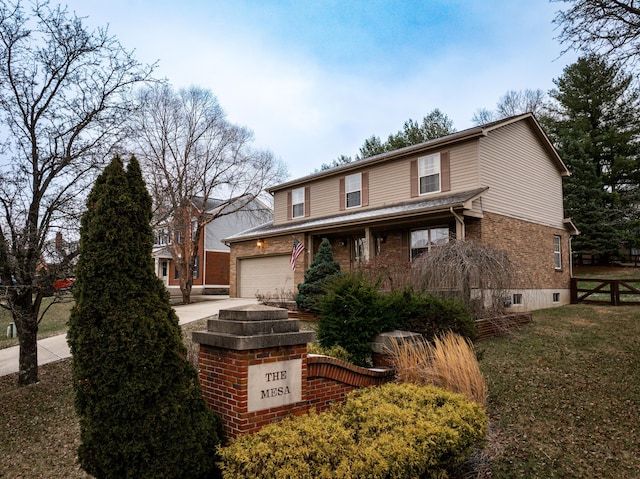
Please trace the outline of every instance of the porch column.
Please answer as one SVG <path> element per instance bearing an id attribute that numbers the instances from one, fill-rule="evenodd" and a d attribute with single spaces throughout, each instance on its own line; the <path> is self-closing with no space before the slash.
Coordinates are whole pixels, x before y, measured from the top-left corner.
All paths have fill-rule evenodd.
<path id="1" fill-rule="evenodd" d="M 365 227 L 364 257 L 364 262 L 369 262 L 369 261 L 371 257 L 370 252 L 374 250 L 372 243 L 373 239 L 370 233 L 370 229 L 369 227 Z"/>
<path id="2" fill-rule="evenodd" d="M 454 217 L 456 221 L 456 239 L 460 240 L 464 240 L 465 238 L 465 229 L 464 218 L 453 210 L 453 208 L 450 208 L 450 211 Z"/>

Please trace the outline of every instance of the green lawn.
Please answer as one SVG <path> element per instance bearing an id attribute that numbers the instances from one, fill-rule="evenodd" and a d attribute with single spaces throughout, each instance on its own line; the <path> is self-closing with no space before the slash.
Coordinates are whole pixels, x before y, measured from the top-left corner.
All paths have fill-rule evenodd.
<path id="1" fill-rule="evenodd" d="M 52 297 L 43 299 L 42 306 L 40 313 L 44 315 L 39 327 L 38 338 L 41 339 L 50 336 L 66 332 L 69 315 L 74 303 L 73 297 L 70 293 L 66 293 L 56 298 Z M 12 320 L 10 311 L 0 306 L 0 349 L 13 346 L 18 345 L 18 338 L 8 339 L 6 335 L 7 327 Z"/>

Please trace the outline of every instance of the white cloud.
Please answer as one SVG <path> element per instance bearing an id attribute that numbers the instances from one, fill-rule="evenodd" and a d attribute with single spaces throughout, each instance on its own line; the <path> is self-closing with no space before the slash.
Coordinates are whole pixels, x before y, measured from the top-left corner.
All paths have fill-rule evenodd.
<path id="1" fill-rule="evenodd" d="M 139 59 L 146 61 L 160 60 L 159 75 L 166 76 L 175 87 L 197 85 L 214 91 L 230 120 L 255 130 L 256 146 L 269 149 L 288 163 L 293 177 L 302 176 L 343 154 L 354 155 L 367 137 L 375 134 L 383 138 L 401 128 L 408 118 L 419 120 L 436 107 L 452 118 L 457 129 L 469 128 L 473 112 L 480 107 L 493 108 L 500 96 L 510 89 L 539 88 L 547 91 L 569 61 L 568 57 L 554 62 L 561 49 L 553 38 L 553 8 L 544 0 L 525 3 L 499 0 L 446 11 L 462 13 L 460 18 L 441 18 L 448 28 L 434 28 L 434 32 L 447 32 L 446 36 L 428 44 L 388 45 L 403 53 L 396 62 L 384 51 L 369 52 L 368 61 L 349 61 L 351 51 L 348 43 L 332 57 L 347 61 L 324 63 L 306 37 L 298 42 L 279 36 L 274 25 L 282 25 L 285 12 L 276 8 L 246 15 L 247 3 L 233 4 L 190 1 L 184 3 L 139 1 L 88 2 L 71 0 L 80 15 L 88 14 L 95 25 L 111 22 L 111 31 L 128 48 L 135 48 Z M 433 35 L 417 35 L 407 37 L 432 42 Z M 372 38 L 374 31 L 359 34 L 349 38 Z M 352 51 L 363 52 L 362 44 Z M 294 32 L 304 36 L 304 28 Z M 338 40 L 326 48 L 335 48 Z"/>

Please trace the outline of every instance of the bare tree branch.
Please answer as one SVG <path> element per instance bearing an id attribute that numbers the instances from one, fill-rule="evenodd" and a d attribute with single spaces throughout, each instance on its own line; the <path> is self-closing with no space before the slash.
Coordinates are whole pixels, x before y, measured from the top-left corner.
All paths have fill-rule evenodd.
<path id="1" fill-rule="evenodd" d="M 0 274 L 3 284 L 15 278 L 18 287 L 9 289 L 7 296 L 18 331 L 21 347 L 19 383 L 26 384 L 37 381 L 37 359 L 36 338 L 43 285 L 51 278 L 41 271 L 51 271 L 53 265 L 47 264 L 46 247 L 54 231 L 73 230 L 82 208 L 84 193 L 125 133 L 122 126 L 135 105 L 130 92 L 132 87 L 148 80 L 155 66 L 143 66 L 104 29 L 88 31 L 79 18 L 60 6 L 50 7 L 48 2 L 33 2 L 27 10 L 17 1 L 0 3 L 0 110 L 5 138 L 0 153 L 0 246 Z"/>
<path id="2" fill-rule="evenodd" d="M 155 223 L 165 227 L 171 242 L 167 246 L 178 270 L 183 301 L 189 303 L 196 258 L 199 253 L 199 242 L 206 224 L 220 217 L 240 211 L 246 211 L 263 192 L 264 188 L 285 178 L 285 169 L 270 152 L 252 149 L 253 134 L 248 128 L 230 124 L 216 98 L 210 91 L 194 87 L 175 92 L 167 83 L 153 86 L 140 92 L 139 99 L 142 108 L 132 123 L 130 136 L 135 143 L 134 147 L 148 177 L 148 182 L 155 205 Z"/>
<path id="3" fill-rule="evenodd" d="M 558 11 L 554 21 L 561 29 L 558 39 L 567 46 L 563 53 L 571 49 L 588 53 L 596 53 L 606 56 L 608 60 L 617 64 L 621 67 L 626 64 L 635 65 L 640 57 L 640 6 L 636 0 L 552 0 L 557 2 L 568 3 L 569 7 L 565 10 Z"/>

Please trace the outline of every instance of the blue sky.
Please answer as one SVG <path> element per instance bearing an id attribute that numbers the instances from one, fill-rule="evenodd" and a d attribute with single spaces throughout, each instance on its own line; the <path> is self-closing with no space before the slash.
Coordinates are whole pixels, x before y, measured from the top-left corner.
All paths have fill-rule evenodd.
<path id="1" fill-rule="evenodd" d="M 255 135 L 255 146 L 268 149 L 288 165 L 291 178 L 303 176 L 343 154 L 355 155 L 365 139 L 374 134 L 383 138 L 399 130 L 407 119 L 419 120 L 437 107 L 451 118 L 457 131 L 470 127 L 473 114 L 480 107 L 492 108 L 507 90 L 538 89 L 549 90 L 566 65 L 576 60 L 576 54 L 562 55 L 552 21 L 561 5 L 547 0 L 423 1 L 378 0 L 361 1 L 263 0 L 181 0 L 70 0 L 66 4 L 91 26 L 106 25 L 127 49 L 134 49 L 139 61 L 160 63 L 156 75 L 167 78 L 175 88 L 197 85 L 212 90 L 231 121 L 251 128 Z"/>

